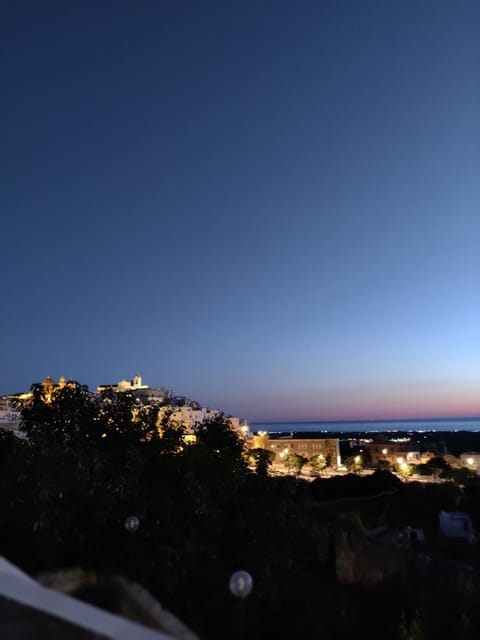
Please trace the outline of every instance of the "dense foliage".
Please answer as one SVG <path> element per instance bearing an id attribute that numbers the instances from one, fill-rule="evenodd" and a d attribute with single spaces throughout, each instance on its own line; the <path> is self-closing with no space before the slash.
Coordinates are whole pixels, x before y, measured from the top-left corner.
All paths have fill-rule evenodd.
<path id="1" fill-rule="evenodd" d="M 357 637 L 360 626 L 368 626 L 370 638 L 438 638 L 462 625 L 462 637 L 475 637 L 480 601 L 477 585 L 470 579 L 430 583 L 425 575 L 414 585 L 394 576 L 378 586 L 340 585 L 336 579 L 335 535 L 348 530 L 352 536 L 366 535 L 366 529 L 380 522 L 394 527 L 410 522 L 434 530 L 438 509 L 480 503 L 475 486 L 469 492 L 433 484 L 427 495 L 418 485 L 405 485 L 386 470 L 364 479 L 357 476 L 315 480 L 310 484 L 295 477 L 271 477 L 266 473 L 272 456 L 254 452 L 255 470 L 249 469 L 242 442 L 222 415 L 199 427 L 196 444 L 186 444 L 184 430 L 167 416 L 158 428 L 156 408 L 138 406 L 128 393 L 94 399 L 83 386 L 72 383 L 57 391 L 52 402 L 46 402 L 41 386 L 33 386 L 33 400 L 23 413 L 24 439 L 0 432 L 0 553 L 31 573 L 79 565 L 106 573 L 121 573 L 141 583 L 205 639 L 233 637 L 243 629 L 249 638 Z M 243 610 L 228 590 L 229 577 L 238 568 L 251 572 L 255 587 Z M 450 597 L 456 613 L 449 621 L 436 610 L 435 598 Z M 125 518 L 136 514 L 141 524 L 134 534 L 125 530 Z"/>

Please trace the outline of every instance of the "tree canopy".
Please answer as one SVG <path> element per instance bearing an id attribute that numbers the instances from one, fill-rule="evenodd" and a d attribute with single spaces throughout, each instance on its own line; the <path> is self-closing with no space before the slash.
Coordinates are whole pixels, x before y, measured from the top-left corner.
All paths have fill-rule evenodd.
<path id="1" fill-rule="evenodd" d="M 235 570 L 244 569 L 252 574 L 255 586 L 244 607 L 251 640 L 269 637 L 354 637 L 362 620 L 380 622 L 370 629 L 371 640 L 398 636 L 398 629 L 411 629 L 415 607 L 422 607 L 421 622 L 425 640 L 438 639 L 437 602 L 444 592 L 450 594 L 457 610 L 474 630 L 480 598 L 474 588 L 457 591 L 471 594 L 464 603 L 445 587 L 428 600 L 425 585 L 412 581 L 407 591 L 401 583 L 384 584 L 373 594 L 357 585 L 340 585 L 336 579 L 334 535 L 340 529 L 358 535 L 357 518 L 341 514 L 355 513 L 367 529 L 379 518 L 409 518 L 409 522 L 434 529 L 439 509 L 463 508 L 465 499 L 480 522 L 479 485 L 472 481 L 464 491 L 452 484 L 420 488 L 381 470 L 367 477 L 352 475 L 306 481 L 293 476 L 271 478 L 266 472 L 272 453 L 264 450 L 250 452 L 257 470 L 248 469 L 244 444 L 222 414 L 198 426 L 195 443 L 185 437 L 185 429 L 167 414 L 159 420 L 157 408 L 139 405 L 129 393 L 93 397 L 84 386 L 72 381 L 47 398 L 40 385 L 34 386 L 31 404 L 23 410 L 22 438 L 0 431 L 0 547 L 4 555 L 31 574 L 76 565 L 103 573 L 120 573 L 141 583 L 202 636 L 213 640 L 232 636 L 232 624 L 238 605 L 228 590 L 228 579 Z M 133 532 L 126 531 L 125 522 L 131 516 L 137 516 L 140 526 Z M 296 472 L 307 462 L 301 455 L 288 460 Z M 441 624 L 453 634 L 456 625 L 445 615 Z M 288 615 L 288 603 L 296 604 Z"/>
<path id="2" fill-rule="evenodd" d="M 285 456 L 284 464 L 289 470 L 293 471 L 298 474 L 302 469 L 308 461 L 308 459 L 302 455 L 292 452 Z"/>

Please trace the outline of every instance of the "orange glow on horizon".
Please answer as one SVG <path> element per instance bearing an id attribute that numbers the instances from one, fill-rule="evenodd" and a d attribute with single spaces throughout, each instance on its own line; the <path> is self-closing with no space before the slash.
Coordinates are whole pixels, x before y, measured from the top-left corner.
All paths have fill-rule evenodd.
<path id="1" fill-rule="evenodd" d="M 333 390 L 329 393 L 313 394 L 293 394 L 275 398 L 262 402 L 262 406 L 253 407 L 250 413 L 254 415 L 253 421 L 352 421 L 426 419 L 469 418 L 480 417 L 480 386 L 469 384 L 460 388 L 448 385 L 419 384 L 419 385 L 400 385 L 375 389 L 371 388 L 365 389 L 354 388 Z"/>

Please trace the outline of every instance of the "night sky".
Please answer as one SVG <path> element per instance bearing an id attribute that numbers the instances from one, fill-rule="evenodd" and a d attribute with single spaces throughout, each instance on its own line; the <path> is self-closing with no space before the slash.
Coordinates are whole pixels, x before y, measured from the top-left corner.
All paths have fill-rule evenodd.
<path id="1" fill-rule="evenodd" d="M 476 0 L 353 0 L 129 1 L 117 0 L 3 1 L 0 18 L 2 62 L 1 244 L 0 393 L 20 392 L 46 376 L 75 378 L 93 388 L 141 373 L 146 384 L 170 387 L 205 404 L 253 420 L 381 418 L 480 415 L 480 3 Z"/>

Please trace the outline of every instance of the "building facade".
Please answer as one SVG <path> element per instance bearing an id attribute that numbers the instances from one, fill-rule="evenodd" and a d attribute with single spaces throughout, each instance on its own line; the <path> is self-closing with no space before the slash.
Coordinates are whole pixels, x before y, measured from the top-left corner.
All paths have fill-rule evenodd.
<path id="1" fill-rule="evenodd" d="M 339 439 L 335 438 L 286 438 L 270 439 L 268 433 L 264 432 L 260 432 L 249 441 L 249 448 L 261 448 L 269 450 L 275 453 L 275 457 L 272 464 L 273 467 L 282 466 L 286 456 L 292 453 L 298 454 L 309 460 L 316 456 L 324 459 L 334 469 L 338 468 L 341 464 L 339 444 Z"/>

